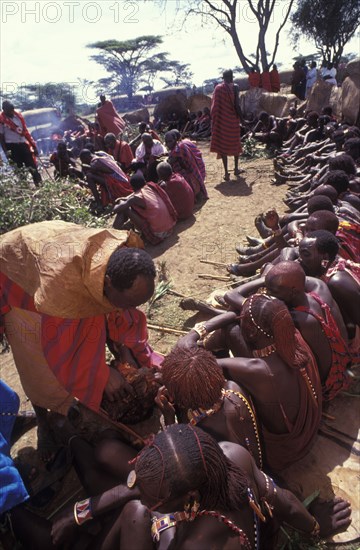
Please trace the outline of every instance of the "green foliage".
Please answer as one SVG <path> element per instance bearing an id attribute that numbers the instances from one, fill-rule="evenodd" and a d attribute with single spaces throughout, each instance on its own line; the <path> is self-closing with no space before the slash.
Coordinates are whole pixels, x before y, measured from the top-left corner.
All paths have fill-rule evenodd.
<path id="1" fill-rule="evenodd" d="M 101 65 L 110 73 L 116 93 L 120 94 L 125 93 L 131 99 L 134 94 L 140 87 L 142 83 L 152 86 L 154 79 L 158 72 L 167 70 L 168 66 L 167 53 L 164 52 L 156 53 L 152 51 L 162 44 L 162 37 L 149 35 L 150 36 L 142 36 L 126 41 L 119 41 L 112 39 L 88 44 L 88 48 L 97 49 L 101 52 L 91 58 Z"/>
<path id="2" fill-rule="evenodd" d="M 301 35 L 314 42 L 325 62 L 332 62 L 336 64 L 340 61 L 344 47 L 358 29 L 360 22 L 360 5 L 358 0 L 299 0 L 297 8 L 291 16 L 292 28 L 291 35 L 295 44 Z"/>
<path id="3" fill-rule="evenodd" d="M 48 107 L 55 108 L 66 114 L 74 108 L 76 103 L 75 91 L 74 86 L 66 82 L 58 83 L 50 83 L 38 84 L 22 84 L 13 94 L 7 94 L 7 98 L 15 104 L 16 108 L 24 110 Z"/>
<path id="4" fill-rule="evenodd" d="M 47 180 L 36 190 L 30 188 L 26 172 L 20 172 L 19 177 L 12 175 L 0 175 L 0 234 L 30 223 L 51 220 L 62 220 L 92 227 L 104 227 L 107 223 L 107 218 L 97 218 L 89 212 L 89 205 L 91 198 L 87 191 L 63 180 L 55 181 Z"/>

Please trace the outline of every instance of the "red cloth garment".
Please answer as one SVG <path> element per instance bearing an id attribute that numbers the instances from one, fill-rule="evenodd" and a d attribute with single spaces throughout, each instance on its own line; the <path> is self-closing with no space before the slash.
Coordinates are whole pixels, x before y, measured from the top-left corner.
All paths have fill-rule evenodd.
<path id="1" fill-rule="evenodd" d="M 305 368 L 298 368 L 299 394 L 299 409 L 297 418 L 293 426 L 291 426 L 288 433 L 278 434 L 270 432 L 262 425 L 262 430 L 266 459 L 271 470 L 280 471 L 306 455 L 313 443 L 317 433 L 321 418 L 322 410 L 321 383 L 316 362 L 310 349 L 297 330 L 296 337 L 301 347 L 306 349 L 309 357 L 309 361 Z M 309 384 L 309 379 L 312 385 L 313 391 Z M 278 399 L 275 394 L 274 403 Z M 314 398 L 313 389 L 317 398 Z M 278 406 L 282 407 L 280 401 Z M 276 386 L 273 391 L 276 392 Z"/>
<path id="2" fill-rule="evenodd" d="M 96 111 L 97 119 L 99 123 L 102 137 L 103 137 L 108 133 L 112 133 L 116 136 L 122 132 L 125 127 L 126 123 L 122 117 L 118 113 L 115 108 L 113 104 L 110 100 L 106 100 Z"/>
<path id="3" fill-rule="evenodd" d="M 271 91 L 276 93 L 280 91 L 280 79 L 278 71 L 276 69 L 272 69 L 269 74 L 270 75 Z"/>
<path id="4" fill-rule="evenodd" d="M 28 130 L 23 116 L 18 112 L 14 110 L 14 115 L 19 119 L 22 125 L 22 130 L 15 124 L 11 118 L 6 116 L 4 112 L 0 112 L 0 124 L 4 124 L 13 131 L 19 134 L 25 138 L 30 146 L 34 149 L 36 148 L 36 142 L 32 137 Z"/>
<path id="5" fill-rule="evenodd" d="M 360 228 L 359 224 L 346 221 L 340 221 L 338 230 L 335 236 L 338 238 L 341 250 L 340 254 L 344 259 L 348 259 L 355 262 L 360 259 Z"/>
<path id="6" fill-rule="evenodd" d="M 192 214 L 194 206 L 194 194 L 192 188 L 184 178 L 179 173 L 173 173 L 170 179 L 168 180 L 163 188 L 169 197 L 177 213 L 177 216 L 179 220 L 187 219 Z"/>
<path id="7" fill-rule="evenodd" d="M 324 280 L 327 284 L 331 277 L 340 271 L 346 271 L 360 287 L 360 264 L 355 262 L 338 257 L 329 267 L 326 272 L 320 279 Z"/>
<path id="8" fill-rule="evenodd" d="M 152 182 L 148 182 L 143 188 L 135 193 L 145 201 L 145 209 L 133 204 L 132 209 L 141 217 L 144 223 L 142 230 L 146 239 L 152 244 L 157 244 L 162 241 L 170 234 L 177 220 L 177 216 L 176 211 L 167 194 L 160 186 Z"/>
<path id="9" fill-rule="evenodd" d="M 211 111 L 212 129 L 210 151 L 218 154 L 218 159 L 221 155 L 234 156 L 238 156 L 242 151 L 240 136 L 240 121 L 235 109 L 235 93 L 233 84 L 229 84 L 225 82 L 216 86 L 212 98 Z"/>
<path id="10" fill-rule="evenodd" d="M 177 143 L 174 149 L 169 154 L 169 158 L 171 161 L 173 171 L 182 175 L 192 188 L 195 196 L 201 191 L 206 199 L 208 196 L 205 184 L 206 171 L 201 152 L 193 142 L 188 139 L 184 139 Z"/>
<path id="11" fill-rule="evenodd" d="M 104 315 L 81 319 L 65 319 L 42 314 L 40 318 L 41 322 L 40 332 L 41 336 L 41 346 L 49 367 L 60 383 L 69 393 L 94 410 L 98 409 L 109 374 L 105 359 L 105 350 L 106 332 Z M 13 308 L 36 312 L 33 298 L 26 293 L 23 289 L 0 272 L 0 314 L 5 315 Z M 78 352 L 81 347 L 81 354 Z"/>
<path id="12" fill-rule="evenodd" d="M 121 312 L 119 311 L 113 311 L 107 315 L 107 325 L 109 338 L 116 343 L 121 344 L 130 349 L 135 359 L 141 367 L 151 367 L 153 364 L 153 357 L 154 353 L 151 347 L 148 343 L 148 334 L 146 317 L 144 313 L 134 307 Z"/>
<path id="13" fill-rule="evenodd" d="M 347 345 L 342 337 L 337 324 L 328 305 L 314 292 L 308 293 L 313 297 L 320 306 L 323 312 L 324 318 L 305 306 L 300 306 L 293 308 L 296 311 L 302 311 L 311 315 L 319 322 L 331 348 L 332 358 L 330 370 L 327 378 L 323 387 L 323 399 L 328 401 L 333 399 L 340 391 L 348 388 L 350 384 L 350 380 L 346 370 L 351 366 L 352 358 Z"/>
<path id="14" fill-rule="evenodd" d="M 265 71 L 261 73 L 261 87 L 266 91 L 271 92 L 272 90 L 270 75 L 269 71 Z"/>
<path id="15" fill-rule="evenodd" d="M 127 168 L 131 163 L 134 158 L 134 156 L 130 146 L 127 142 L 118 140 L 116 140 L 116 144 L 113 151 L 107 150 L 108 153 L 113 156 L 116 162 L 121 164 Z"/>
<path id="16" fill-rule="evenodd" d="M 131 194 L 133 190 L 126 175 L 111 156 L 103 154 L 105 156 L 98 156 L 94 157 L 91 163 L 100 163 L 112 170 L 112 173 L 108 173 L 99 171 L 98 173 L 105 179 L 105 187 L 101 186 L 100 191 L 101 201 L 103 206 L 107 206 L 109 204 L 114 204 L 117 198 L 126 197 Z"/>
<path id="17" fill-rule="evenodd" d="M 252 72 L 248 74 L 248 78 L 249 86 L 250 88 L 255 87 L 260 87 L 261 83 L 261 78 L 260 73 L 256 72 Z"/>

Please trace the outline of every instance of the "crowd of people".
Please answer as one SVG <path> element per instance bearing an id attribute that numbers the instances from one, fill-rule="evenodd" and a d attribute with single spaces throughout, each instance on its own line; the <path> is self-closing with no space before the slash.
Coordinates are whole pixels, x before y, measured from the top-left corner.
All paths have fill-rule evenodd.
<path id="1" fill-rule="evenodd" d="M 103 95 L 97 116 L 103 148 L 88 139 L 77 156 L 61 140 L 52 156 L 57 177 L 70 177 L 89 189 L 98 208 L 110 205 L 116 217 L 112 229 L 92 229 L 60 221 L 47 221 L 18 228 L 1 236 L 0 256 L 1 264 L 0 327 L 9 342 L 22 385 L 35 411 L 38 430 L 38 450 L 44 462 L 53 463 L 61 446 L 67 449 L 83 489 L 84 498 L 65 506 L 49 521 L 26 507 L 30 489 L 10 456 L 10 439 L 20 402 L 12 389 L 0 382 L 0 478 L 5 488 L 0 493 L 0 511 L 25 549 L 48 550 L 52 548 L 151 549 L 160 548 L 274 549 L 282 523 L 314 541 L 347 529 L 351 522 L 351 503 L 337 496 L 326 502 L 317 499 L 308 510 L 284 484 L 281 472 L 306 456 L 317 440 L 324 404 L 350 388 L 360 357 L 360 186 L 358 172 L 360 157 L 360 130 L 336 121 L 329 107 L 300 117 L 295 108 L 282 120 L 262 112 L 249 129 L 254 138 L 275 148 L 273 185 L 288 185 L 285 202 L 290 212 L 282 216 L 272 208 L 254 219 L 259 237 L 248 237 L 249 246 L 238 246 L 239 260 L 226 269 L 235 276 L 258 275 L 251 280 L 216 298 L 216 307 L 194 300 L 184 300 L 182 308 L 200 310 L 207 320 L 196 324 L 164 359 L 149 345 L 146 316 L 140 308 L 154 294 L 156 268 L 143 243 L 157 245 L 171 234 L 177 221 L 191 217 L 196 199 L 207 199 L 205 164 L 197 144 L 172 127 L 162 138 L 144 122 L 132 146 L 121 139 L 122 121 Z M 227 182 L 230 178 L 228 157 L 234 157 L 234 176 L 239 176 L 241 113 L 232 71 L 226 71 L 213 93 L 211 111 L 197 115 L 193 136 L 206 130 L 211 119 L 211 150 L 222 162 Z M 83 407 L 129 425 L 151 414 L 160 419 L 158 432 L 148 439 L 129 440 L 109 429 L 88 438 L 71 419 Z M 3 104 L 4 112 L 20 130 L 2 124 L 20 136 L 28 149 L 36 147 L 13 108 Z M 106 349 L 115 357 L 110 365 Z"/>

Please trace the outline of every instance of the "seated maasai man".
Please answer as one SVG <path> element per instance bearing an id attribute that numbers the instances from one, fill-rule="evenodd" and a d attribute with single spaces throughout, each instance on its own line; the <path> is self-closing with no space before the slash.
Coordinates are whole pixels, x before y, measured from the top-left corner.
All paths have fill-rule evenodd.
<path id="1" fill-rule="evenodd" d="M 165 133 L 165 141 L 166 145 L 169 150 L 169 154 L 168 161 L 171 165 L 175 173 L 180 173 L 192 188 L 195 198 L 201 193 L 206 200 L 208 196 L 205 184 L 206 171 L 201 152 L 194 143 L 187 139 L 180 140 L 180 133 L 175 130 Z"/>
<path id="2" fill-rule="evenodd" d="M 226 70 L 223 74 L 223 83 L 216 86 L 212 96 L 211 111 L 212 129 L 210 151 L 216 153 L 218 158 L 222 159 L 225 172 L 225 180 L 228 181 L 230 177 L 228 170 L 228 156 L 234 156 L 234 174 L 239 176 L 238 160 L 242 150 L 240 138 L 240 112 L 238 88 L 233 82 L 233 74 L 232 70 Z"/>
<path id="3" fill-rule="evenodd" d="M 178 220 L 183 220 L 188 218 L 192 215 L 194 207 L 194 194 L 191 187 L 183 177 L 179 173 L 174 173 L 170 164 L 166 162 L 161 162 L 157 167 L 157 171 L 159 179 L 159 185 L 166 191 L 177 213 Z"/>
<path id="4" fill-rule="evenodd" d="M 306 537 L 323 538 L 347 528 L 351 522 L 351 508 L 348 502 L 340 498 L 325 502 L 313 502 L 309 512 L 293 493 L 279 487 L 265 474 L 259 470 L 248 452 L 239 445 L 226 442 L 220 445 L 201 429 L 189 425 L 177 424 L 158 434 L 138 455 L 124 444 L 122 453 L 115 453 L 111 461 L 119 470 L 119 465 L 124 464 L 120 477 L 115 474 L 111 466 L 101 473 L 95 460 L 93 447 L 80 438 L 72 439 L 70 445 L 76 469 L 87 494 L 96 495 L 68 506 L 51 522 L 38 520 L 36 533 L 33 524 L 17 509 L 10 515 L 14 531 L 20 541 L 36 540 L 38 550 L 45 550 L 78 543 L 86 550 L 94 544 L 94 523 L 97 529 L 96 542 L 103 548 L 117 548 L 124 550 L 129 549 L 129 524 L 133 529 L 131 536 L 131 547 L 152 550 L 156 548 L 213 548 L 225 548 L 232 550 L 257 548 L 259 544 L 273 549 L 272 533 L 282 522 L 303 533 Z M 260 521 L 267 521 L 271 529 L 264 534 L 260 528 Z M 117 485 L 126 479 L 130 457 L 132 470 L 125 485 Z"/>
<path id="5" fill-rule="evenodd" d="M 106 100 L 106 96 L 101 94 L 100 99 L 100 105 L 96 111 L 96 118 L 99 125 L 100 132 L 103 137 L 108 133 L 112 133 L 116 136 L 123 132 L 126 125 L 126 123 L 118 113 L 115 108 L 113 104 L 110 100 Z"/>
<path id="6" fill-rule="evenodd" d="M 203 139 L 209 137 L 211 134 L 211 122 L 210 109 L 206 106 L 203 113 L 200 111 L 201 116 L 197 119 L 193 133 L 189 136 L 194 139 Z"/>
<path id="7" fill-rule="evenodd" d="M 197 425 L 207 432 L 219 441 L 229 441 L 240 444 L 248 450 L 254 459 L 258 467 L 262 468 L 262 458 L 260 438 L 254 407 L 248 394 L 237 384 L 231 381 L 226 381 L 221 368 L 213 354 L 196 346 L 192 349 L 185 349 L 180 346 L 174 348 L 166 357 L 161 365 L 162 380 L 164 385 L 159 391 L 156 401 L 164 415 L 165 424 L 169 425 L 175 423 L 175 414 L 181 424 L 188 422 L 192 425 Z M 212 321 L 214 326 L 221 322 L 220 317 Z"/>
<path id="8" fill-rule="evenodd" d="M 115 204 L 116 199 L 130 195 L 132 191 L 128 178 L 113 158 L 105 153 L 97 154 L 92 154 L 88 149 L 83 149 L 80 154 L 80 159 L 82 163 L 84 171 L 86 174 L 86 179 L 88 186 L 92 192 L 97 206 L 103 207 L 109 204 Z M 96 186 L 100 185 L 100 196 Z"/>
<path id="9" fill-rule="evenodd" d="M 264 461 L 271 470 L 278 471 L 306 455 L 314 440 L 320 423 L 322 406 L 321 384 L 316 362 L 308 346 L 295 328 L 288 309 L 282 302 L 264 295 L 253 295 L 243 304 L 240 323 L 242 335 L 252 352 L 253 359 L 238 357 L 218 359 L 218 364 L 222 367 L 226 378 L 237 383 L 251 395 L 257 414 L 263 438 Z M 177 344 L 189 348 L 200 338 L 197 330 L 193 330 Z M 211 320 L 202 324 L 201 332 L 203 336 L 213 327 Z"/>
<path id="10" fill-rule="evenodd" d="M 308 234 L 299 244 L 299 256 L 300 262 L 306 274 L 319 278 L 326 282 L 332 295 L 336 301 L 339 307 L 347 329 L 351 352 L 358 357 L 360 353 L 360 341 L 359 337 L 360 315 L 360 265 L 349 260 L 345 260 L 338 257 L 339 246 L 338 241 L 334 235 L 327 231 L 323 230 L 319 230 Z"/>
<path id="11" fill-rule="evenodd" d="M 55 179 L 70 177 L 80 177 L 82 176 L 81 172 L 75 169 L 75 165 L 76 165 L 74 156 L 71 150 L 68 150 L 65 142 L 61 140 L 58 143 L 56 152 L 53 152 L 48 161 L 55 166 L 54 175 Z"/>
<path id="12" fill-rule="evenodd" d="M 134 193 L 127 199 L 115 206 L 114 211 L 117 215 L 113 225 L 114 229 L 121 229 L 129 219 L 148 242 L 155 245 L 159 243 L 171 234 L 177 220 L 177 216 L 176 211 L 167 194 L 160 186 L 152 182 L 146 183 L 145 179 L 142 173 L 138 172 L 131 177 L 130 182 Z"/>
<path id="13" fill-rule="evenodd" d="M 135 234 L 111 230 L 86 228 L 61 221 L 53 221 L 29 225 L 7 233 L 0 238 L 1 284 L 3 290 L 0 303 L 1 323 L 13 352 L 14 360 L 25 392 L 31 401 L 37 414 L 38 426 L 38 447 L 48 459 L 56 447 L 53 435 L 47 424 L 47 409 L 66 415 L 75 399 L 94 410 L 98 411 L 104 392 L 110 400 L 121 399 L 128 387 L 120 373 L 106 364 L 105 349 L 107 334 L 107 316 L 116 310 L 115 319 L 110 317 L 111 336 L 121 343 L 125 341 L 140 363 L 146 355 L 145 367 L 149 365 L 148 356 L 150 352 L 144 340 L 137 347 L 122 335 L 119 317 L 123 310 L 132 310 L 128 315 L 135 317 L 138 325 L 146 323 L 144 317 L 136 314 L 134 308 L 150 299 L 154 289 L 155 267 L 149 255 L 138 248 L 144 245 Z M 124 330 L 132 323 L 125 319 L 122 326 Z M 145 332 L 139 325 L 138 332 Z"/>
<path id="14" fill-rule="evenodd" d="M 318 366 L 323 389 L 323 399 L 330 400 L 334 398 L 338 392 L 348 388 L 350 380 L 347 371 L 353 361 L 348 346 L 346 328 L 339 309 L 326 284 L 311 277 L 309 282 L 314 286 L 314 290 L 310 292 L 305 291 L 306 276 L 302 268 L 297 262 L 282 262 L 270 268 L 265 277 L 266 287 L 271 295 L 285 302 L 289 308 L 296 327 L 297 327 L 314 354 Z"/>
<path id="15" fill-rule="evenodd" d="M 145 164 L 145 177 L 147 181 L 156 181 L 157 179 L 156 166 L 159 161 L 159 158 L 166 154 L 166 149 L 164 145 L 159 141 L 153 139 L 151 135 L 147 133 L 143 133 L 141 137 L 141 143 L 137 148 L 135 152 L 135 158 L 136 162 L 140 162 Z"/>
<path id="16" fill-rule="evenodd" d="M 108 153 L 112 156 L 119 165 L 123 171 L 126 171 L 129 167 L 134 158 L 130 145 L 126 142 L 116 138 L 114 134 L 110 133 L 105 135 L 104 140 L 106 151 Z"/>

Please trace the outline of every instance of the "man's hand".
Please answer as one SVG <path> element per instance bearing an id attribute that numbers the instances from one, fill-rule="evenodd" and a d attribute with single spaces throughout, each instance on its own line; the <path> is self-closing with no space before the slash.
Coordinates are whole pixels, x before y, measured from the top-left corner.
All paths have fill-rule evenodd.
<path id="1" fill-rule="evenodd" d="M 33 152 L 36 157 L 40 156 L 39 155 L 39 153 L 37 147 L 34 147 Z"/>
<path id="2" fill-rule="evenodd" d="M 73 505 L 64 511 L 56 515 L 54 519 L 52 524 L 51 533 L 52 541 L 55 547 L 61 547 L 66 544 L 69 545 L 76 535 L 77 525 L 74 518 Z"/>
<path id="3" fill-rule="evenodd" d="M 120 373 L 120 372 L 110 366 L 109 371 L 109 378 L 104 390 L 106 397 L 112 402 L 118 399 L 121 399 L 125 397 L 129 394 L 133 395 L 134 391 L 132 387 Z"/>
<path id="4" fill-rule="evenodd" d="M 169 395 L 168 391 L 165 386 L 161 386 L 158 391 L 157 395 L 155 398 L 155 402 L 161 411 L 164 417 L 165 424 L 168 425 L 175 423 L 175 415 L 176 417 L 175 409 L 171 401 L 173 401 Z"/>
<path id="5" fill-rule="evenodd" d="M 273 230 L 278 229 L 279 225 L 279 216 L 275 209 L 272 208 L 265 212 L 263 216 L 263 219 L 266 226 Z"/>
<path id="6" fill-rule="evenodd" d="M 320 536 L 324 538 L 334 534 L 337 532 L 345 531 L 351 522 L 351 506 L 349 502 L 339 497 L 337 497 L 332 500 L 326 501 L 322 501 L 318 499 L 310 506 L 310 512 L 318 522 L 320 526 Z"/>

